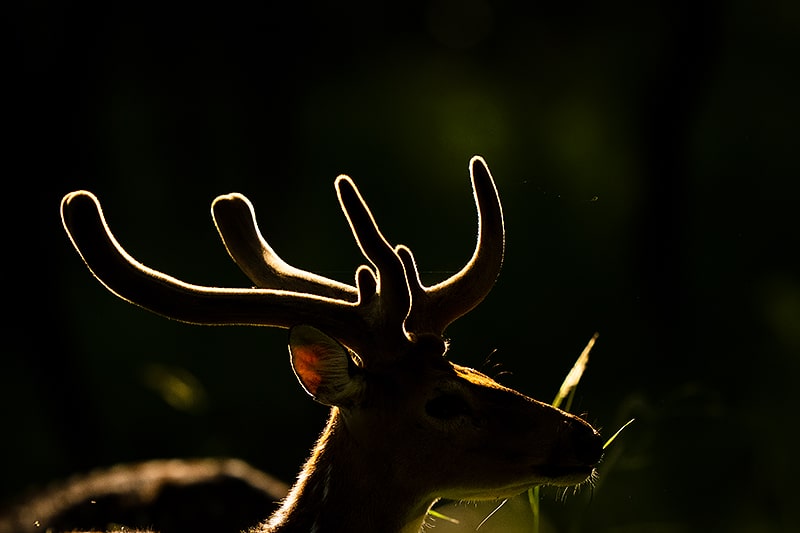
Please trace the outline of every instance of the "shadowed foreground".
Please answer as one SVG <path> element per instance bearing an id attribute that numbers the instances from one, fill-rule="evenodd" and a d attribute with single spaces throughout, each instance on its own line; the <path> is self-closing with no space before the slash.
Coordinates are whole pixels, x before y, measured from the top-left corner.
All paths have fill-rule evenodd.
<path id="1" fill-rule="evenodd" d="M 114 530 L 152 530 L 164 533 L 198 532 L 237 533 L 257 524 L 288 491 L 287 485 L 237 459 L 199 459 L 195 460 L 157 460 L 131 465 L 118 465 L 60 482 L 37 494 L 23 499 L 0 515 L 0 533 L 32 533 L 94 529 L 99 531 Z"/>

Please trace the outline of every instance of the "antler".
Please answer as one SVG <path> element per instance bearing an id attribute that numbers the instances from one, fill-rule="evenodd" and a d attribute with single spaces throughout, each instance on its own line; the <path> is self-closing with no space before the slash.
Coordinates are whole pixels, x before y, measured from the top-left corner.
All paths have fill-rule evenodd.
<path id="1" fill-rule="evenodd" d="M 417 333 L 430 333 L 441 336 L 448 325 L 474 308 L 486 297 L 494 285 L 501 268 L 504 252 L 504 228 L 501 202 L 493 179 L 483 158 L 474 155 L 469 164 L 474 197 L 478 213 L 478 234 L 476 246 L 471 259 L 457 274 L 429 288 L 421 283 L 411 249 L 401 245 L 395 249 L 406 267 L 413 304 L 406 326 L 408 330 Z"/>
<path id="2" fill-rule="evenodd" d="M 501 207 L 493 181 L 483 159 L 477 156 L 471 160 L 472 183 L 479 216 L 478 242 L 471 261 L 456 275 L 433 287 L 422 286 L 412 253 L 404 246 L 392 247 L 382 235 L 368 207 L 350 178 L 341 175 L 335 183 L 340 204 L 363 254 L 373 267 L 361 265 L 356 272 L 354 287 L 288 265 L 270 247 L 259 231 L 251 203 L 242 195 L 234 193 L 218 197 L 212 204 L 212 215 L 229 255 L 258 288 L 217 288 L 189 284 L 139 263 L 121 247 L 106 223 L 99 200 L 89 191 L 76 191 L 65 196 L 61 204 L 62 222 L 73 244 L 94 275 L 113 293 L 125 300 L 172 319 L 203 325 L 254 325 L 288 327 L 303 323 L 321 328 L 358 353 L 366 365 L 365 353 L 381 353 L 384 358 L 395 352 L 390 349 L 411 341 L 416 334 L 429 333 L 441 336 L 450 323 L 476 306 L 490 290 L 499 271 L 503 253 L 503 228 Z"/>

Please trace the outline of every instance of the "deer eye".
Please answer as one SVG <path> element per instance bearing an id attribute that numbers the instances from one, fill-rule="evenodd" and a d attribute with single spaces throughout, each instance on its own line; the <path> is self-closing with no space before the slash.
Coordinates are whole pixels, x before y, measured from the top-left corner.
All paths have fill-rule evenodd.
<path id="1" fill-rule="evenodd" d="M 444 420 L 467 414 L 470 412 L 469 406 L 461 397 L 450 394 L 446 394 L 433 399 L 428 402 L 425 407 L 427 414 L 435 418 Z"/>

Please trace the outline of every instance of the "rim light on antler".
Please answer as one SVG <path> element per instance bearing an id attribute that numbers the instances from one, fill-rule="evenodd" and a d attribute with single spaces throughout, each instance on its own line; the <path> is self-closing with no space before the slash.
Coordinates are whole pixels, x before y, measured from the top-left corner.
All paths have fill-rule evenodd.
<path id="1" fill-rule="evenodd" d="M 423 285 L 411 250 L 401 244 L 393 248 L 381 233 L 369 208 L 351 179 L 343 174 L 335 182 L 339 202 L 361 251 L 370 264 L 357 268 L 355 287 L 293 267 L 282 260 L 269 245 L 259 230 L 252 204 L 244 195 L 233 193 L 217 197 L 212 204 L 212 217 L 229 255 L 257 288 L 219 288 L 190 284 L 141 264 L 120 245 L 106 222 L 99 200 L 89 191 L 76 191 L 64 197 L 61 209 L 63 224 L 73 244 L 97 279 L 112 292 L 123 299 L 171 319 L 202 325 L 250 325 L 288 328 L 297 324 L 310 324 L 322 329 L 359 354 L 391 347 L 422 335 L 442 337 L 447 326 L 480 303 L 493 286 L 502 264 L 504 241 L 502 209 L 494 182 L 483 159 L 475 155 L 470 164 L 473 191 L 479 217 L 478 239 L 472 258 L 457 274 L 431 287 Z M 371 332 L 368 347 L 365 332 Z"/>

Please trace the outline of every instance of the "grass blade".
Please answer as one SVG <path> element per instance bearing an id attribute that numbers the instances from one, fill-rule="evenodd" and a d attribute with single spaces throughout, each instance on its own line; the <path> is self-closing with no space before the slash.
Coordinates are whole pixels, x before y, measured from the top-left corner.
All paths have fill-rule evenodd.
<path id="1" fill-rule="evenodd" d="M 584 373 L 588 363 L 589 355 L 600 333 L 595 332 L 579 356 L 562 383 L 557 394 L 552 403 L 554 407 L 560 408 L 562 403 L 566 401 L 563 410 L 569 412 L 577 386 Z M 536 486 L 528 489 L 528 498 L 533 517 L 532 529 L 533 533 L 539 533 L 540 529 L 540 487 Z M 610 444 L 621 430 L 631 422 L 622 427 L 605 445 L 604 448 Z"/>
<path id="2" fill-rule="evenodd" d="M 553 407 L 560 407 L 563 401 L 568 398 L 568 405 L 564 407 L 567 412 L 571 406 L 571 399 L 578 384 L 588 364 L 589 354 L 600 334 L 596 332 L 589 341 L 569 372 L 562 383 L 557 395 L 552 403 Z"/>
<path id="3" fill-rule="evenodd" d="M 432 509 L 431 508 L 428 512 L 429 515 L 449 522 L 457 525 L 460 524 L 460 521 L 454 518 L 450 517 Z"/>
<path id="4" fill-rule="evenodd" d="M 603 446 L 604 450 L 609 447 L 612 443 L 622 431 L 632 423 L 636 419 L 631 419 L 621 427 L 607 440 Z"/>
<path id="5" fill-rule="evenodd" d="M 528 490 L 528 497 L 530 506 L 532 511 L 533 519 L 532 529 L 533 533 L 540 533 L 540 486 L 536 486 Z"/>

